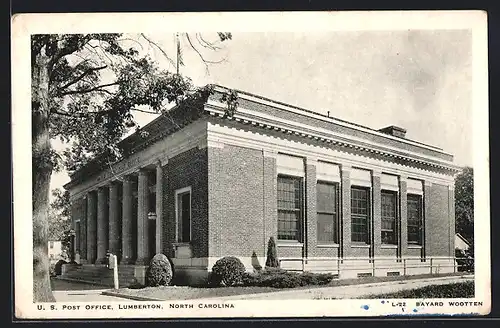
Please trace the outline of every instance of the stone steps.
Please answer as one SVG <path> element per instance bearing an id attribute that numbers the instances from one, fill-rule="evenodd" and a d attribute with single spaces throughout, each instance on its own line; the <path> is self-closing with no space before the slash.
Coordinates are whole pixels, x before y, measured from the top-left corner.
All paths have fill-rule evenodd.
<path id="1" fill-rule="evenodd" d="M 113 270 L 108 268 L 104 265 L 64 265 L 63 274 L 59 278 L 59 279 L 71 281 L 78 281 L 103 286 L 113 287 L 114 283 Z M 135 268 L 132 266 L 118 266 L 119 282 L 120 287 L 127 287 L 136 284 L 137 282 L 135 278 Z"/>

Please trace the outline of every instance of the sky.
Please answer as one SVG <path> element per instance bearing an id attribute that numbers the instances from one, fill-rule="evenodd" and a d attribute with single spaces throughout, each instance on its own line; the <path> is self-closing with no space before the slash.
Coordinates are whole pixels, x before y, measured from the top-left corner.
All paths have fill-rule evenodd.
<path id="1" fill-rule="evenodd" d="M 472 33 L 468 30 L 398 30 L 394 31 L 330 31 L 322 33 L 233 33 L 232 40 L 217 44 L 222 48 L 216 51 L 202 47 L 196 40 L 196 33 L 191 33 L 191 40 L 205 59 L 222 62 L 205 66 L 197 53 L 191 49 L 186 39 L 181 34 L 180 39 L 184 64 L 180 69 L 180 73 L 191 78 L 194 84 L 199 86 L 212 83 L 238 89 L 325 114 L 329 111 L 331 116 L 376 129 L 395 124 L 407 130 L 406 138 L 436 146 L 453 155 L 455 164 L 472 166 Z M 147 34 L 148 38 L 154 41 L 165 50 L 171 59 L 175 61 L 175 35 Z M 163 68 L 175 70 L 170 61 L 154 46 L 141 39 L 141 51 L 149 53 Z M 53 175 L 51 189 L 59 187 L 70 180 L 64 171 Z M 137 116 L 137 120 L 143 125 L 155 117 L 145 114 Z M 216 33 L 202 33 L 203 38 L 208 41 L 218 40 Z"/>

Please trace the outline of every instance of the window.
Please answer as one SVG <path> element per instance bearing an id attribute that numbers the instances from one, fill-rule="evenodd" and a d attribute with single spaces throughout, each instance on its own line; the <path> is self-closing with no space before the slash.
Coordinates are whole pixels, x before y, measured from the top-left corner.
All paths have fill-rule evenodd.
<path id="1" fill-rule="evenodd" d="M 277 205 L 278 209 L 278 239 L 283 240 L 289 240 L 302 241 L 302 223 L 303 193 L 302 178 L 286 176 L 278 176 Z"/>
<path id="2" fill-rule="evenodd" d="M 369 203 L 369 188 L 357 187 L 351 187 L 351 238 L 352 242 L 356 242 L 369 243 L 368 234 L 369 210 L 370 212 Z"/>
<path id="3" fill-rule="evenodd" d="M 381 210 L 382 214 L 381 221 L 381 236 L 382 244 L 397 244 L 396 235 L 397 209 L 397 193 L 392 191 L 381 191 Z"/>
<path id="4" fill-rule="evenodd" d="M 52 249 L 54 248 L 54 241 L 49 241 L 49 248 Z"/>
<path id="5" fill-rule="evenodd" d="M 422 245 L 422 196 L 418 195 L 408 194 L 407 197 L 407 214 L 408 236 L 408 244 Z"/>
<path id="6" fill-rule="evenodd" d="M 177 231 L 177 242 L 187 243 L 191 241 L 191 187 L 180 189 L 175 192 L 176 200 Z"/>
<path id="7" fill-rule="evenodd" d="M 317 239 L 318 243 L 338 243 L 338 183 L 333 183 L 317 182 Z"/>

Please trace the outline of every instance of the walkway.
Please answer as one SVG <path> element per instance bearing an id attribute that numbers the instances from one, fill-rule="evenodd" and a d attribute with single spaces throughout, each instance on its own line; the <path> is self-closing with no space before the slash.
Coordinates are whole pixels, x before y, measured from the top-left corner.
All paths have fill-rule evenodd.
<path id="1" fill-rule="evenodd" d="M 102 302 L 117 301 L 121 301 L 124 299 L 111 296 L 104 295 L 100 294 L 107 289 L 103 289 L 102 286 L 99 286 L 76 282 L 71 282 L 55 279 L 51 279 L 51 284 L 54 296 L 57 302 L 90 302 L 97 301 Z"/>

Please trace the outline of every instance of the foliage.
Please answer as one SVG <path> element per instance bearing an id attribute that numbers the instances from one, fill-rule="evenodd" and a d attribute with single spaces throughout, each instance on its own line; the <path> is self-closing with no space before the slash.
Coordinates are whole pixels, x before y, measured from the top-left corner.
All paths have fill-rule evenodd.
<path id="1" fill-rule="evenodd" d="M 473 168 L 469 167 L 465 167 L 459 175 L 455 179 L 455 205 L 456 231 L 459 233 L 472 244 L 474 243 L 474 196 L 473 173 Z"/>
<path id="2" fill-rule="evenodd" d="M 425 287 L 386 294 L 365 296 L 362 298 L 379 299 L 417 299 L 450 298 L 473 298 L 475 293 L 474 288 L 474 281 L 467 281 L 467 282 L 448 284 L 444 285 L 428 286 Z"/>
<path id="3" fill-rule="evenodd" d="M 90 160 L 94 155 L 104 153 L 112 160 L 120 156 L 120 150 L 116 146 L 121 137 L 132 127 L 140 131 L 140 127 L 134 118 L 133 112 L 145 111 L 156 115 L 166 110 L 169 103 L 177 103 L 200 96 L 207 89 L 194 87 L 190 79 L 163 69 L 147 54 L 142 54 L 139 47 L 129 47 L 126 36 L 119 34 L 73 34 L 71 35 L 33 35 L 32 40 L 32 59 L 36 67 L 36 58 L 42 54 L 49 58 L 49 104 L 50 136 L 72 145 L 61 154 L 52 153 L 51 157 L 54 168 L 62 168 L 61 163 L 71 171 L 78 169 Z M 161 48 L 142 33 L 137 42 L 146 42 L 158 48 Z M 227 95 L 228 109 L 236 100 L 236 94 L 231 92 Z M 219 33 L 220 41 L 232 39 L 231 33 Z M 200 53 L 202 61 L 209 63 Z M 40 106 L 34 103 L 33 107 Z"/>
<path id="4" fill-rule="evenodd" d="M 54 199 L 50 206 L 48 220 L 49 227 L 48 236 L 48 240 L 55 241 L 62 241 L 62 258 L 69 258 L 69 253 L 71 245 L 71 237 L 70 233 L 71 227 L 71 223 L 69 217 L 69 208 L 70 204 L 68 191 L 63 191 L 60 189 L 54 189 L 52 192 Z"/>
<path id="5" fill-rule="evenodd" d="M 474 246 L 472 245 L 466 250 L 462 250 L 457 248 L 455 251 L 456 262 L 458 266 L 458 271 L 461 272 L 474 272 Z"/>
<path id="6" fill-rule="evenodd" d="M 243 280 L 243 284 L 247 286 L 272 287 L 277 288 L 294 288 L 303 286 L 318 285 L 325 285 L 330 283 L 333 279 L 333 275 L 328 273 L 323 274 L 307 272 L 299 273 L 291 272 L 279 269 L 266 268 L 266 269 L 256 274 L 254 273 L 245 273 Z"/>
<path id="7" fill-rule="evenodd" d="M 234 286 L 242 284 L 242 279 L 245 272 L 245 267 L 239 259 L 235 257 L 231 256 L 227 256 L 220 259 L 216 262 L 212 268 L 212 272 L 210 280 L 212 285 L 216 286 L 220 285 L 225 286 Z"/>
<path id="8" fill-rule="evenodd" d="M 274 268 L 279 267 L 279 263 L 277 254 L 277 250 L 275 241 L 273 237 L 271 236 L 268 242 L 267 256 L 266 263 L 266 267 L 272 267 Z"/>
<path id="9" fill-rule="evenodd" d="M 154 114 L 168 113 L 170 106 L 182 102 L 188 105 L 193 101 L 208 96 L 212 87 L 195 87 L 189 79 L 159 67 L 150 54 L 150 49 L 157 49 L 170 61 L 168 55 L 160 46 L 143 34 L 133 36 L 114 33 L 96 34 L 36 34 L 31 36 L 32 171 L 33 225 L 33 288 L 34 302 L 54 301 L 49 280 L 47 246 L 49 228 L 48 219 L 51 172 L 65 168 L 71 174 L 88 163 L 100 153 L 98 163 L 101 168 L 120 159 L 123 152 L 118 143 L 131 129 L 135 129 L 140 137 L 146 136 L 135 120 L 134 113 L 143 112 Z M 189 47 L 197 53 L 206 66 L 210 62 L 197 47 L 202 47 L 211 51 L 217 51 L 219 42 L 232 39 L 231 33 L 221 32 L 217 34 L 218 41 L 209 42 L 198 33 L 194 43 L 187 33 L 182 34 Z M 68 148 L 58 153 L 50 143 L 57 139 Z M 229 96 L 228 109 L 234 100 Z M 181 47 L 179 39 L 177 49 L 179 55 Z M 142 43 L 150 46 L 145 48 Z"/>
<path id="10" fill-rule="evenodd" d="M 171 264 L 168 258 L 163 254 L 156 254 L 151 260 L 146 272 L 146 284 L 149 286 L 165 286 L 169 285 L 171 281 L 173 276 L 173 272 Z"/>

